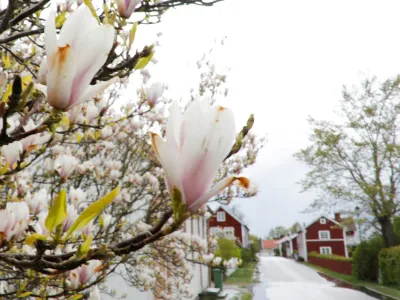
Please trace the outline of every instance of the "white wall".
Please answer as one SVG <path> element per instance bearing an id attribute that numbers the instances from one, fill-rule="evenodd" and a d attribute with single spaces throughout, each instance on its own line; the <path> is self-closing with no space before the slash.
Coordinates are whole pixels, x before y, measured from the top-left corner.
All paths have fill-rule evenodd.
<path id="1" fill-rule="evenodd" d="M 116 290 L 117 295 L 128 294 L 126 299 L 143 300 L 155 300 L 154 294 L 150 291 L 142 292 L 133 287 L 129 287 L 120 276 L 112 276 L 107 281 L 107 286 L 111 289 Z M 209 286 L 209 272 L 207 266 L 196 264 L 191 264 L 192 268 L 192 278 L 190 288 L 193 296 L 191 300 L 196 299 L 201 292 Z M 206 240 L 208 235 L 207 224 L 207 220 L 203 217 L 196 219 L 190 219 L 185 222 L 184 231 L 192 234 L 197 235 Z M 107 295 L 102 295 L 102 300 L 110 300 L 115 298 Z M 189 258 L 195 259 L 198 257 L 193 253 Z M 122 268 L 118 271 L 121 272 Z"/>

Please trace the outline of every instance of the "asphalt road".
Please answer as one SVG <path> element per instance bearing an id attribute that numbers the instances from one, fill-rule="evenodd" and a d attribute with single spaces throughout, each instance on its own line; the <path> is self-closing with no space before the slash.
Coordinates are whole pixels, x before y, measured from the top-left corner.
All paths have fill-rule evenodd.
<path id="1" fill-rule="evenodd" d="M 315 270 L 292 260 L 279 257 L 260 257 L 260 262 L 259 266 L 261 283 L 258 287 L 258 291 L 262 286 L 267 300 L 356 300 L 377 300 L 359 291 L 350 289 L 337 287 L 335 285 L 319 275 Z M 260 300 L 266 299 L 260 295 Z M 258 300 L 256 296 L 254 300 Z"/>

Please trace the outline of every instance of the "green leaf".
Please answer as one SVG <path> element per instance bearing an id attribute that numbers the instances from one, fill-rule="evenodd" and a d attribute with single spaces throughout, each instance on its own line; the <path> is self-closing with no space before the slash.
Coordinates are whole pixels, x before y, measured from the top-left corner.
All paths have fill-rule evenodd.
<path id="1" fill-rule="evenodd" d="M 71 226 L 67 232 L 65 239 L 65 240 L 69 238 L 72 233 L 77 230 L 79 230 L 83 228 L 93 219 L 103 211 L 112 201 L 119 193 L 120 188 L 118 187 L 117 187 L 107 195 L 93 203 L 84 211 L 82 213 L 77 219 Z"/>
<path id="2" fill-rule="evenodd" d="M 54 200 L 53 204 L 50 209 L 47 217 L 45 221 L 45 225 L 48 230 L 51 234 L 54 228 L 63 223 L 63 222 L 67 216 L 66 207 L 66 194 L 65 190 L 61 190 L 59 194 L 55 200 Z"/>
<path id="3" fill-rule="evenodd" d="M 99 24 L 101 24 L 101 22 L 99 18 L 93 5 L 91 0 L 83 0 L 83 1 L 85 4 L 90 10 L 93 16 L 95 17 Z"/>
<path id="4" fill-rule="evenodd" d="M 181 218 L 186 211 L 186 204 L 182 202 L 182 194 L 178 188 L 174 186 L 174 187 L 171 194 L 172 209 L 173 209 L 174 220 L 177 221 Z"/>
<path id="5" fill-rule="evenodd" d="M 84 295 L 82 294 L 76 294 L 67 299 L 70 300 L 77 300 L 82 299 Z"/>
<path id="6" fill-rule="evenodd" d="M 17 297 L 20 298 L 24 298 L 29 296 L 33 293 L 31 292 L 24 292 L 26 293 L 21 293 L 20 295 L 19 292 Z"/>
<path id="7" fill-rule="evenodd" d="M 152 52 L 149 56 L 140 58 L 139 59 L 134 68 L 135 70 L 142 69 L 149 63 L 155 52 Z"/>
<path id="8" fill-rule="evenodd" d="M 92 234 L 91 236 L 90 234 L 86 239 L 84 243 L 80 245 L 79 246 L 77 252 L 77 258 L 79 259 L 86 255 L 88 252 L 90 248 L 93 238 Z"/>
<path id="9" fill-rule="evenodd" d="M 130 49 L 134 41 L 137 28 L 137 24 L 139 23 L 135 22 L 132 27 L 132 28 L 129 33 L 129 39 L 128 48 Z"/>
<path id="10" fill-rule="evenodd" d="M 36 233 L 34 233 L 26 237 L 25 241 L 27 245 L 31 246 L 35 245 L 34 244 L 38 239 L 41 240 L 45 241 L 47 238 L 46 236 Z"/>

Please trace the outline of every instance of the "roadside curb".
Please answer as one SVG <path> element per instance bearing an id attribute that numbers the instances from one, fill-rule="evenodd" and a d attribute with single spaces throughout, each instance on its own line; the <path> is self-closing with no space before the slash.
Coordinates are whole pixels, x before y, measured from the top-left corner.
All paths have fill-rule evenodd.
<path id="1" fill-rule="evenodd" d="M 356 286 L 363 288 L 381 296 L 388 298 L 388 300 L 400 300 L 400 298 L 383 293 L 382 292 L 372 288 L 365 286 L 366 285 L 351 283 L 351 282 L 336 278 L 322 271 L 318 270 L 316 270 L 318 274 L 319 273 L 322 274 L 330 279 L 332 279 L 332 281 L 337 281 L 347 285 Z"/>

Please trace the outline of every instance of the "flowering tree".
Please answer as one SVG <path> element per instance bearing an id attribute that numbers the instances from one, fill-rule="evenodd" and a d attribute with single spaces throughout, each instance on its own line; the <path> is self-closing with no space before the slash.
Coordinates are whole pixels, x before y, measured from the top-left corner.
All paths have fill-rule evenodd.
<path id="1" fill-rule="evenodd" d="M 142 289 L 152 289 L 158 284 L 169 285 L 163 271 L 167 268 L 174 283 L 169 292 L 158 296 L 168 299 L 173 293 L 188 294 L 184 287 L 191 279 L 185 258 L 188 248 L 197 252 L 197 262 L 210 263 L 213 257 L 208 255 L 207 242 L 179 231 L 185 219 L 205 213 L 205 205 L 209 199 L 227 202 L 234 197 L 251 196 L 248 179 L 239 176 L 243 168 L 253 163 L 261 143 L 249 132 L 255 119 L 250 117 L 248 123 L 237 134 L 232 112 L 226 108 L 211 105 L 213 99 L 193 99 L 184 112 L 175 101 L 170 107 L 168 119 L 164 113 L 166 103 L 162 102 L 163 85 L 159 83 L 148 84 L 139 92 L 139 99 L 129 101 L 117 112 L 114 103 L 126 85 L 132 71 L 144 69 L 154 55 L 154 46 L 148 46 L 132 55 L 137 24 L 158 22 L 167 8 L 184 4 L 211 5 L 218 1 L 115 1 L 97 7 L 95 2 L 65 1 L 55 12 L 47 8 L 49 1 L 9 1 L 7 7 L 0 11 L 0 46 L 2 50 L 2 69 L 0 77 L 0 144 L 1 150 L 0 173 L 0 296 L 6 298 L 100 299 L 99 288 L 104 292 L 110 292 L 102 283 L 121 266 L 127 271 L 119 274 L 129 283 Z M 144 14 L 143 20 L 133 23 L 128 20 L 134 11 Z M 163 127 L 162 134 L 153 133 Z"/>

